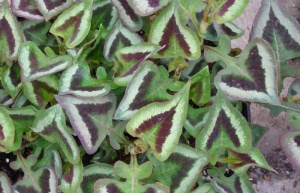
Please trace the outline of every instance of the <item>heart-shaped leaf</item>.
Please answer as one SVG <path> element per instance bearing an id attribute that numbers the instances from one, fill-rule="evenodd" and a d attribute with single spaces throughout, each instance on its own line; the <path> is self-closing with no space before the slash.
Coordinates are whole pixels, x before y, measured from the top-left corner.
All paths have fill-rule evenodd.
<path id="1" fill-rule="evenodd" d="M 160 9 L 166 5 L 167 5 L 170 0 L 134 0 L 128 0 L 130 7 L 132 7 L 135 13 L 141 16 L 147 16 L 151 15 L 156 12 Z"/>
<path id="2" fill-rule="evenodd" d="M 70 94 L 81 97 L 93 97 L 107 94 L 108 93 L 110 89 L 110 85 L 106 83 L 103 83 L 103 81 L 98 79 L 93 78 L 90 74 L 90 70 L 88 65 L 84 60 L 80 60 L 74 64 L 64 71 L 61 77 L 60 82 L 59 90 L 59 94 L 63 95 L 66 94 Z"/>
<path id="3" fill-rule="evenodd" d="M 269 103 L 275 105 L 280 105 L 280 101 L 277 93 L 278 93 L 277 81 L 278 81 L 276 60 L 274 52 L 268 43 L 261 39 L 254 39 L 249 43 L 241 55 L 237 58 L 229 56 L 228 55 L 230 47 L 230 39 L 226 36 L 221 36 L 219 47 L 206 47 L 205 52 L 205 56 L 208 62 L 222 61 L 226 65 L 226 69 L 220 71 L 215 78 L 215 84 L 220 89 L 231 99 L 255 102 Z"/>
<path id="4" fill-rule="evenodd" d="M 178 144 L 168 159 L 163 162 L 157 160 L 149 150 L 147 156 L 151 162 L 155 166 L 152 174 L 150 177 L 151 181 L 154 179 L 159 181 L 163 184 L 167 185 L 172 193 L 188 193 L 196 183 L 198 178 L 201 173 L 203 167 L 208 164 L 209 159 L 208 158 L 208 154 L 203 151 L 196 150 L 186 145 Z M 183 176 L 181 171 L 185 171 Z"/>
<path id="5" fill-rule="evenodd" d="M 156 65 L 149 61 L 146 61 L 135 74 L 126 89 L 125 94 L 115 114 L 114 118 L 117 119 L 126 120 L 132 117 L 138 110 L 144 106 L 153 102 L 158 102 L 165 101 L 170 99 L 171 95 L 167 93 L 166 89 L 171 82 L 168 77 L 168 73 L 163 67 L 159 68 Z"/>
<path id="6" fill-rule="evenodd" d="M 92 154 L 96 152 L 103 141 L 108 134 L 112 138 L 120 137 L 114 130 L 112 119 L 116 104 L 116 99 L 115 95 L 111 94 L 107 94 L 107 95 L 99 97 L 81 98 L 77 98 L 70 95 L 56 96 L 56 99 L 61 106 L 65 109 L 71 123 L 85 150 L 88 154 Z"/>
<path id="7" fill-rule="evenodd" d="M 96 30 L 94 29 L 99 28 L 100 24 L 102 24 L 104 28 L 110 31 L 113 27 L 116 22 L 117 22 L 118 18 L 118 14 L 116 8 L 112 5 L 110 0 L 94 0 L 93 5 L 93 16 L 91 22 L 92 23 L 91 30 Z"/>
<path id="8" fill-rule="evenodd" d="M 83 179 L 83 167 L 82 162 L 80 162 L 74 165 L 69 165 L 69 168 L 65 172 L 62 177 L 61 182 L 58 188 L 63 192 L 66 193 L 75 193 Z"/>
<path id="9" fill-rule="evenodd" d="M 116 8 L 118 12 L 119 16 L 120 19 L 125 26 L 129 29 L 133 31 L 138 31 L 142 29 L 143 25 L 143 21 L 141 17 L 135 14 L 134 10 L 129 5 L 127 0 L 111 0 L 111 2 Z"/>
<path id="10" fill-rule="evenodd" d="M 0 4 L 0 27 L 1 25 L 0 32 L 0 62 L 4 62 L 7 60 L 5 59 L 12 60 L 16 60 L 17 56 L 18 50 L 23 41 L 23 35 L 18 22 L 16 18 L 12 13 L 9 6 L 8 0 L 4 0 L 2 4 L 1 6 Z"/>
<path id="11" fill-rule="evenodd" d="M 58 17 L 52 25 L 50 29 L 50 32 L 56 36 L 59 36 L 63 38 L 65 42 L 66 47 L 71 48 L 73 48 L 81 43 L 89 33 L 91 26 L 91 21 L 93 9 L 92 10 L 93 0 L 86 0 L 78 3 L 76 3 L 71 7 L 66 10 L 61 14 Z"/>
<path id="12" fill-rule="evenodd" d="M 188 106 L 189 90 L 191 82 L 188 82 L 183 88 L 172 97 L 169 101 L 163 102 L 155 102 L 141 108 L 131 119 L 127 125 L 126 129 L 132 136 L 141 138 L 145 142 L 149 144 L 155 157 L 159 160 L 162 161 L 166 160 L 171 154 L 178 142 L 181 134 L 183 125 L 186 118 Z"/>
<path id="13" fill-rule="evenodd" d="M 119 49 L 136 44 L 142 43 L 143 41 L 143 39 L 137 34 L 131 31 L 122 25 L 122 22 L 118 21 L 115 25 L 113 29 L 108 36 L 106 40 L 103 52 L 103 54 L 106 60 L 111 61 L 112 61 L 115 56 L 115 54 Z"/>
<path id="14" fill-rule="evenodd" d="M 1 78 L 1 82 L 7 93 L 13 98 L 15 98 L 22 88 L 22 84 L 20 78 L 20 68 L 18 64 L 17 63 L 13 63 L 12 66 L 5 66 L 2 71 Z"/>
<path id="15" fill-rule="evenodd" d="M 5 193 L 12 193 L 12 186 L 10 180 L 7 175 L 3 172 L 0 172 L 0 190 L 3 190 L 0 192 Z"/>
<path id="16" fill-rule="evenodd" d="M 229 148 L 237 152 L 244 153 L 248 153 L 251 149 L 251 134 L 250 129 L 246 120 L 240 112 L 236 109 L 233 106 L 224 95 L 221 91 L 218 91 L 213 105 L 211 109 L 209 117 L 207 123 L 197 136 L 196 139 L 196 146 L 197 148 L 206 150 L 210 153 L 212 153 L 216 150 Z"/>
<path id="17" fill-rule="evenodd" d="M 285 132 L 280 138 L 280 145 L 283 151 L 289 160 L 293 167 L 297 172 L 300 172 L 300 132 Z"/>
<path id="18" fill-rule="evenodd" d="M 50 0 L 52 1 L 46 0 L 33 0 L 35 1 L 37 6 L 39 10 L 43 15 L 46 21 L 50 20 L 50 19 L 64 11 L 66 9 L 70 7 L 73 3 L 73 1 L 71 0 Z"/>
<path id="19" fill-rule="evenodd" d="M 35 80 L 43 76 L 49 75 L 55 73 L 64 69 L 71 64 L 72 60 L 71 56 L 65 55 L 52 57 L 50 56 L 46 56 L 38 47 L 35 43 L 31 42 L 27 41 L 29 42 L 24 42 L 21 46 L 19 50 L 18 58 L 19 60 L 19 64 L 21 68 L 21 75 L 23 82 L 25 82 Z"/>
<path id="20" fill-rule="evenodd" d="M 69 162 L 73 164 L 79 163 L 80 159 L 80 155 L 78 147 L 71 133 L 67 127 L 66 124 L 65 116 L 62 110 L 59 105 L 55 105 L 45 110 L 39 112 L 37 117 L 32 126 L 32 130 L 40 135 L 44 138 L 52 143 L 57 143 L 66 156 Z"/>
<path id="21" fill-rule="evenodd" d="M 36 4 L 34 0 L 12 0 L 11 3 L 11 8 L 14 14 L 20 17 L 22 17 L 31 20 L 44 20 L 44 18 L 40 11 L 37 8 Z"/>
<path id="22" fill-rule="evenodd" d="M 122 65 L 123 69 L 121 71 L 119 76 L 114 78 L 114 82 L 119 85 L 126 86 L 128 83 L 132 78 L 135 73 L 144 62 L 145 61 L 159 50 L 161 49 L 160 46 L 148 43 L 144 43 L 140 44 L 136 44 L 128 47 L 123 48 L 116 52 L 116 56 L 118 60 Z"/>
<path id="23" fill-rule="evenodd" d="M 189 28 L 182 24 L 179 12 L 179 0 L 174 0 L 168 7 L 163 10 L 156 16 L 151 28 L 149 36 L 149 42 L 159 45 L 163 48 L 154 56 L 159 57 L 175 58 L 180 57 L 187 58 L 191 60 L 194 60 L 200 57 L 201 52 L 200 51 L 200 42 L 196 34 Z"/>

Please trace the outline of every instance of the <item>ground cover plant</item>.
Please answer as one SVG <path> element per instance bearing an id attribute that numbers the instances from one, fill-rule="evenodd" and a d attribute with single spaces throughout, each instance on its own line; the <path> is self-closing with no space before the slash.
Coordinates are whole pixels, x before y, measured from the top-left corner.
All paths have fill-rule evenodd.
<path id="1" fill-rule="evenodd" d="M 0 157 L 0 192 L 70 192 L 121 193 L 188 192 L 196 193 L 215 192 L 254 192 L 247 175 L 248 167 L 257 166 L 275 172 L 255 146 L 267 129 L 261 126 L 248 123 L 242 112 L 246 105 L 256 102 L 268 107 L 274 115 L 287 110 L 286 120 L 296 128 L 300 129 L 300 114 L 299 102 L 300 84 L 297 67 L 289 65 L 288 61 L 300 56 L 300 25 L 284 11 L 278 0 L 264 0 L 254 23 L 250 40 L 245 49 L 231 48 L 230 41 L 241 36 L 244 31 L 231 22 L 243 12 L 250 0 L 78 0 L 1 0 L 0 5 Z M 282 134 L 280 145 L 296 171 L 300 172 L 300 130 Z M 286 97 L 280 96 L 283 80 L 287 77 L 296 77 Z"/>

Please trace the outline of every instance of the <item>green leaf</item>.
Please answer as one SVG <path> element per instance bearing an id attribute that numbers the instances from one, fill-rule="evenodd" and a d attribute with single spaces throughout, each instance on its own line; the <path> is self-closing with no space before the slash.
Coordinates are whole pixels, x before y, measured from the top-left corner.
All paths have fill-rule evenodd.
<path id="1" fill-rule="evenodd" d="M 294 169 L 298 172 L 300 172 L 300 150 L 300 132 L 298 131 L 296 132 L 287 132 L 283 134 L 280 138 L 280 145 L 284 153 L 292 165 Z"/>
<path id="2" fill-rule="evenodd" d="M 168 159 L 163 162 L 156 159 L 150 151 L 148 151 L 147 156 L 151 162 L 155 166 L 152 174 L 150 177 L 151 181 L 157 180 L 171 188 L 169 190 L 173 193 L 186 193 L 190 192 L 190 191 L 197 181 L 199 177 L 204 166 L 208 164 L 209 159 L 208 158 L 208 154 L 203 151 L 200 151 L 183 144 L 178 144 Z"/>
<path id="3" fill-rule="evenodd" d="M 11 8 L 13 12 L 16 16 L 22 17 L 31 20 L 38 20 L 43 21 L 44 19 L 43 15 L 41 13 L 37 8 L 35 1 L 33 0 L 12 0 L 11 3 Z"/>
<path id="4" fill-rule="evenodd" d="M 63 174 L 60 185 L 58 187 L 62 192 L 67 193 L 75 193 L 78 188 L 80 185 L 83 179 L 83 166 L 81 160 L 80 162 L 74 165 L 69 165 L 69 167 L 65 173 Z"/>
<path id="5" fill-rule="evenodd" d="M 264 127 L 260 125 L 254 124 L 250 124 L 249 122 L 249 126 L 251 130 L 252 138 L 252 146 L 255 147 L 261 138 L 267 131 L 268 130 Z"/>
<path id="6" fill-rule="evenodd" d="M 141 16 L 147 16 L 151 15 L 156 12 L 163 7 L 167 5 L 170 0 L 157 0 L 153 1 L 149 0 L 128 0 L 129 5 L 132 7 L 135 13 Z"/>
<path id="7" fill-rule="evenodd" d="M 40 135 L 44 138 L 52 143 L 57 143 L 66 156 L 69 162 L 73 164 L 79 163 L 80 159 L 80 155 L 78 147 L 72 135 L 68 129 L 67 128 L 66 123 L 65 116 L 62 110 L 59 105 L 55 105 L 45 110 L 41 110 L 43 111 L 39 112 L 32 126 L 32 130 Z"/>
<path id="8" fill-rule="evenodd" d="M 210 183 L 207 183 L 199 185 L 200 186 L 191 192 L 192 193 L 217 193 L 213 187 Z"/>
<path id="9" fill-rule="evenodd" d="M 0 109 L 0 145 L 3 146 L 4 146 L 4 148 L 12 146 L 14 142 L 15 136 L 15 128 L 12 120 L 8 113 L 1 108 Z"/>
<path id="10" fill-rule="evenodd" d="M 226 69 L 220 71 L 215 78 L 215 84 L 220 89 L 231 99 L 254 102 L 269 103 L 275 105 L 280 105 L 280 100 L 277 93 L 278 93 L 277 81 L 278 81 L 275 55 L 272 49 L 268 43 L 261 39 L 254 39 L 248 44 L 242 54 L 238 58 L 229 56 L 228 54 L 230 50 L 230 39 L 226 36 L 222 36 L 218 47 L 206 47 L 205 52 L 205 56 L 208 62 L 222 61 Z"/>
<path id="11" fill-rule="evenodd" d="M 0 62 L 5 62 L 7 58 L 7 60 L 16 60 L 17 56 L 18 50 L 23 41 L 23 35 L 18 22 L 16 18 L 12 13 L 9 6 L 8 0 L 4 0 L 0 8 L 0 27 L 1 25 L 0 32 Z"/>
<path id="12" fill-rule="evenodd" d="M 61 14 L 58 17 L 52 25 L 50 29 L 50 33 L 54 34 L 56 36 L 62 37 L 64 40 L 65 45 L 69 48 L 73 48 L 81 43 L 85 38 L 88 34 L 91 27 L 91 20 L 93 11 L 92 7 L 93 3 L 93 0 L 86 0 L 75 4 L 71 7 L 66 10 Z"/>
<path id="13" fill-rule="evenodd" d="M 180 5 L 185 9 L 181 8 L 180 13 L 182 21 L 184 24 L 188 23 L 189 20 L 192 19 L 195 21 L 197 21 L 196 15 L 196 11 L 202 6 L 204 5 L 203 1 L 192 1 L 192 2 L 189 0 L 180 0 Z M 186 12 L 187 10 L 188 12 L 188 13 Z"/>
<path id="14" fill-rule="evenodd" d="M 127 125 L 126 129 L 130 135 L 141 138 L 145 142 L 149 144 L 155 157 L 159 160 L 162 161 L 166 160 L 169 157 L 176 146 L 179 140 L 179 138 L 182 132 L 182 128 L 187 114 L 188 102 L 189 90 L 191 82 L 188 82 L 183 88 L 172 97 L 169 101 L 163 102 L 155 102 L 141 108 L 131 119 Z"/>
<path id="15" fill-rule="evenodd" d="M 196 148 L 207 150 L 211 154 L 217 150 L 222 150 L 228 148 L 240 153 L 248 153 L 251 149 L 251 133 L 250 129 L 246 120 L 240 112 L 236 109 L 233 106 L 226 98 L 222 92 L 218 91 L 213 105 L 211 109 L 209 117 L 204 127 L 196 137 Z"/>
<path id="16" fill-rule="evenodd" d="M 288 111 L 286 114 L 286 120 L 288 124 L 298 129 L 300 129 L 300 113 L 292 111 Z"/>
<path id="17" fill-rule="evenodd" d="M 12 104 L 14 103 L 12 102 L 14 102 L 8 94 L 4 89 L 0 89 L 0 104 L 3 105 L 8 106 Z"/>
<path id="18" fill-rule="evenodd" d="M 164 9 L 156 16 L 151 28 L 149 36 L 149 42 L 159 45 L 163 48 L 154 56 L 160 58 L 172 58 L 183 57 L 192 60 L 198 59 L 201 53 L 200 48 L 200 42 L 196 34 L 189 28 L 184 25 L 181 21 L 179 10 L 179 0 L 175 0 L 168 6 Z"/>
<path id="19" fill-rule="evenodd" d="M 11 182 L 9 178 L 4 172 L 0 172 L 0 190 L 2 190 L 2 193 L 12 193 L 12 187 Z"/>
<path id="20" fill-rule="evenodd" d="M 21 90 L 22 88 L 22 84 L 20 78 L 20 68 L 18 64 L 17 63 L 13 63 L 12 66 L 5 66 L 2 71 L 1 77 L 1 81 L 2 85 L 8 94 L 13 98 L 15 98 Z"/>
<path id="21" fill-rule="evenodd" d="M 94 29 L 99 28 L 100 24 L 102 24 L 104 28 L 105 28 L 110 31 L 113 27 L 116 22 L 117 22 L 118 18 L 118 16 L 116 8 L 111 4 L 110 0 L 94 0 L 93 7 L 93 16 L 91 22 L 91 30 L 96 30 Z"/>

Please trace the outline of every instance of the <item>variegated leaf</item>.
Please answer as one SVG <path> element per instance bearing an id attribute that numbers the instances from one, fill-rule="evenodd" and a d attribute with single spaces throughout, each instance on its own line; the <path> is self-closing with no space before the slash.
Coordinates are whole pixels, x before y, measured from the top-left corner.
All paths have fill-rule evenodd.
<path id="1" fill-rule="evenodd" d="M 94 0 L 93 7 L 93 16 L 91 21 L 92 27 L 91 25 L 91 30 L 96 30 L 94 29 L 99 28 L 100 24 L 102 24 L 104 28 L 105 28 L 110 31 L 113 27 L 116 22 L 117 22 L 118 18 L 118 14 L 116 8 L 112 5 L 110 0 Z"/>
<path id="2" fill-rule="evenodd" d="M 233 106 L 224 95 L 221 91 L 218 91 L 212 107 L 210 113 L 209 117 L 205 126 L 199 133 L 196 138 L 196 148 L 207 150 L 210 154 L 217 150 L 223 150 L 229 148 L 237 152 L 244 153 L 248 153 L 251 149 L 251 133 L 250 129 L 246 120 L 240 112 L 236 109 Z"/>
<path id="3" fill-rule="evenodd" d="M 296 132 L 287 132 L 283 134 L 280 138 L 280 145 L 283 151 L 290 162 L 295 170 L 298 172 L 300 172 L 300 132 L 298 131 Z"/>
<path id="4" fill-rule="evenodd" d="M 163 184 L 167 185 L 172 193 L 189 193 L 194 185 L 195 185 L 201 173 L 203 167 L 208 164 L 209 160 L 208 158 L 208 154 L 203 151 L 200 151 L 183 144 L 178 144 L 168 159 L 163 162 L 157 160 L 149 150 L 147 156 L 151 162 L 155 166 L 152 174 L 150 177 L 151 181 L 153 180 L 157 180 Z M 184 175 L 181 173 L 184 172 Z"/>
<path id="5" fill-rule="evenodd" d="M 0 89 L 0 104 L 3 105 L 8 106 L 12 104 L 14 103 L 12 102 L 14 102 L 8 94 L 4 89 Z"/>
<path id="6" fill-rule="evenodd" d="M 1 25 L 0 32 L 0 62 L 4 62 L 7 60 L 5 59 L 12 60 L 16 60 L 17 56 L 18 50 L 23 41 L 23 35 L 18 22 L 16 18 L 12 13 L 9 6 L 8 0 L 4 0 L 2 4 L 1 6 L 0 4 L 0 27 Z"/>
<path id="7" fill-rule="evenodd" d="M 93 3 L 93 0 L 86 0 L 78 3 L 76 3 L 71 7 L 66 10 L 61 14 L 58 17 L 52 25 L 50 29 L 50 32 L 56 36 L 62 37 L 64 40 L 65 45 L 69 48 L 73 48 L 81 43 L 89 33 L 91 26 L 91 21 L 93 9 L 92 7 Z"/>
<path id="8" fill-rule="evenodd" d="M 20 17 L 22 17 L 31 20 L 44 20 L 44 18 L 40 11 L 37 8 L 36 4 L 34 0 L 12 0 L 11 3 L 11 8 L 14 14 Z"/>
<path id="9" fill-rule="evenodd" d="M 154 56 L 161 58 L 173 58 L 182 57 L 187 58 L 191 60 L 199 59 L 201 53 L 200 50 L 200 42 L 196 34 L 189 28 L 182 24 L 179 12 L 179 0 L 175 0 L 163 10 L 156 16 L 151 28 L 149 36 L 149 42 L 159 45 L 163 48 Z"/>
<path id="10" fill-rule="evenodd" d="M 118 21 L 115 25 L 113 29 L 108 36 L 106 40 L 103 52 L 104 57 L 109 61 L 112 61 L 115 56 L 115 54 L 119 49 L 136 44 L 142 43 L 143 41 L 143 39 L 137 34 L 131 31 L 122 25 L 122 22 Z"/>
<path id="11" fill-rule="evenodd" d="M 58 143 L 62 151 L 63 151 L 67 158 L 69 162 L 73 164 L 77 164 L 80 160 L 80 155 L 78 147 L 72 135 L 68 129 L 67 128 L 66 123 L 65 116 L 60 106 L 59 105 L 55 105 L 45 110 L 41 110 L 43 111 L 39 112 L 37 117 L 32 126 L 32 130 L 40 135 L 44 138 L 52 143 Z"/>
<path id="12" fill-rule="evenodd" d="M 85 167 L 84 166 L 83 175 L 83 180 L 76 192 L 77 193 L 94 192 L 94 183 L 99 179 L 106 178 L 110 178 L 114 179 L 118 178 L 114 172 L 113 170 L 113 166 L 107 164 L 101 163 L 97 163 L 99 164 L 92 164 Z"/>
<path id="13" fill-rule="evenodd" d="M 1 108 L 0 109 L 0 146 L 4 146 L 4 148 L 12 146 L 14 142 L 15 136 L 15 128 L 13 122 L 13 121 L 7 112 Z"/>
<path id="14" fill-rule="evenodd" d="M 118 12 L 119 16 L 120 19 L 125 26 L 129 29 L 133 31 L 138 31 L 142 29 L 143 25 L 143 21 L 141 17 L 135 14 L 134 10 L 129 5 L 127 0 L 111 0 L 111 2 L 116 8 Z"/>
<path id="15" fill-rule="evenodd" d="M 183 125 L 186 118 L 188 106 L 189 90 L 191 82 L 188 82 L 183 88 L 172 97 L 169 101 L 163 102 L 155 102 L 141 108 L 131 119 L 127 125 L 126 129 L 132 136 L 141 138 L 145 142 L 149 144 L 155 157 L 161 161 L 168 159 L 178 142 L 181 134 Z"/>
<path id="16" fill-rule="evenodd" d="M 52 75 L 50 76 L 45 76 L 31 82 L 23 82 L 24 94 L 27 99 L 34 105 L 41 108 L 45 108 L 48 102 L 53 102 L 54 100 L 54 94 L 58 93 L 58 84 L 59 79 L 56 76 Z"/>
<path id="17" fill-rule="evenodd" d="M 35 1 L 37 6 L 39 10 L 43 15 L 46 21 L 50 20 L 50 19 L 64 11 L 66 9 L 70 7 L 73 3 L 73 1 L 71 0 L 34 0 Z"/>
<path id="18" fill-rule="evenodd" d="M 80 162 L 74 165 L 69 165 L 69 168 L 65 171 L 63 175 L 59 186 L 58 187 L 62 192 L 67 193 L 75 193 L 83 179 L 83 166 L 81 160 Z"/>
<path id="19" fill-rule="evenodd" d="M 88 64 L 83 60 L 79 60 L 74 64 L 64 71 L 60 79 L 59 94 L 71 94 L 80 97 L 94 97 L 107 94 L 108 93 L 110 89 L 110 85 L 107 83 L 103 83 L 103 81 L 92 77 L 91 78 L 90 71 Z"/>
<path id="20" fill-rule="evenodd" d="M 170 83 L 171 85 L 171 80 L 169 80 L 167 71 L 162 67 L 158 68 L 156 65 L 149 61 L 146 61 L 135 74 L 126 89 L 125 94 L 122 100 L 119 105 L 114 117 L 116 119 L 126 120 L 131 118 L 135 114 L 136 114 L 139 109 L 153 102 L 159 102 L 168 100 L 172 96 L 165 91 Z"/>
<path id="21" fill-rule="evenodd" d="M 281 81 L 283 81 L 284 77 L 297 76 L 298 69 L 286 64 L 289 59 L 296 58 L 300 56 L 300 26 L 298 22 L 287 13 L 280 4 L 279 0 L 264 0 L 257 16 L 256 17 L 253 28 L 251 38 L 260 37 L 264 39 L 269 42 L 272 47 L 275 51 L 277 61 L 280 66 Z"/>
<path id="22" fill-rule="evenodd" d="M 116 52 L 116 56 L 118 60 L 122 65 L 122 68 L 119 76 L 114 78 L 114 82 L 119 85 L 126 86 L 132 78 L 135 73 L 145 61 L 159 50 L 161 49 L 161 47 L 153 44 L 147 43 L 143 43 L 141 44 L 136 44 L 129 47 L 127 47 L 123 48 Z"/>
<path id="23" fill-rule="evenodd" d="M 17 63 L 13 63 L 12 66 L 5 66 L 2 71 L 1 78 L 1 82 L 4 88 L 9 95 L 13 98 L 15 98 L 18 94 L 22 88 L 22 84 L 20 78 L 20 68 L 18 64 Z"/>
<path id="24" fill-rule="evenodd" d="M 111 94 L 107 94 L 107 95 L 99 97 L 81 98 L 77 98 L 70 95 L 56 96 L 56 99 L 60 105 L 64 108 L 76 133 L 80 140 L 83 147 L 88 154 L 92 154 L 96 152 L 103 141 L 108 134 L 112 138 L 119 137 L 114 130 L 112 120 L 113 114 L 115 110 L 116 104 L 116 99 L 115 95 Z"/>
<path id="25" fill-rule="evenodd" d="M 55 73 L 64 69 L 71 64 L 72 60 L 71 56 L 66 55 L 54 56 L 56 57 L 50 56 L 46 56 L 38 47 L 35 43 L 28 41 L 29 42 L 24 42 L 21 46 L 19 50 L 18 56 L 19 64 L 21 68 L 21 75 L 23 82 L 26 82 L 38 79 L 38 78 L 49 75 Z"/>
<path id="26" fill-rule="evenodd" d="M 218 47 L 205 47 L 205 56 L 208 62 L 222 61 L 225 69 L 220 71 L 215 78 L 215 84 L 220 89 L 231 99 L 255 102 L 268 103 L 275 105 L 280 105 L 280 101 L 277 93 L 278 93 L 277 81 L 278 81 L 276 60 L 274 52 L 268 43 L 261 39 L 255 39 L 250 42 L 242 53 L 238 58 L 229 56 L 228 54 L 230 50 L 230 39 L 226 36 L 222 36 Z"/>
<path id="27" fill-rule="evenodd" d="M 132 7 L 135 13 L 141 16 L 148 16 L 156 12 L 163 7 L 167 5 L 170 0 L 128 0 L 129 5 Z"/>
<path id="28" fill-rule="evenodd" d="M 241 15 L 247 6 L 249 2 L 249 0 L 212 0 L 213 10 L 216 11 L 217 11 L 216 19 L 219 24 L 234 20 L 236 18 Z"/>
<path id="29" fill-rule="evenodd" d="M 3 172 L 0 172 L 0 189 L 2 193 L 12 193 L 12 187 L 11 182 L 7 175 Z"/>

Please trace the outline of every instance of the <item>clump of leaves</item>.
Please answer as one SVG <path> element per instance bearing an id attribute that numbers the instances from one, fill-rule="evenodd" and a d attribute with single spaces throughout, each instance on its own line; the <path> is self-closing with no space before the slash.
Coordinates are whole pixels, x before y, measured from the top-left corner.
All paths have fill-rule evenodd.
<path id="1" fill-rule="evenodd" d="M 10 168 L 24 172 L 22 179 L 12 183 L 6 173 L 0 172 L 0 192 L 103 192 L 179 192 L 254 192 L 246 173 L 250 166 L 258 166 L 273 171 L 255 145 L 264 133 L 266 128 L 248 123 L 241 113 L 241 103 L 260 102 L 279 112 L 288 110 L 287 121 L 300 129 L 299 84 L 296 68 L 288 65 L 287 61 L 300 56 L 300 25 L 285 13 L 277 0 L 264 0 L 253 27 L 251 40 L 241 54 L 236 54 L 230 45 L 230 41 L 242 35 L 243 30 L 230 22 L 240 15 L 248 4 L 248 0 L 208 0 L 204 2 L 197 0 L 155 0 L 81 0 L 52 1 L 40 0 L 1 0 L 0 5 L 0 71 L 1 75 L 0 94 L 0 152 L 15 154 L 16 160 L 10 163 Z M 300 172 L 300 131 L 284 133 L 280 141 L 284 151 L 296 170 Z M 279 97 L 284 77 L 296 77 L 286 97 Z M 229 177 L 225 174 L 229 171 L 234 174 Z"/>

